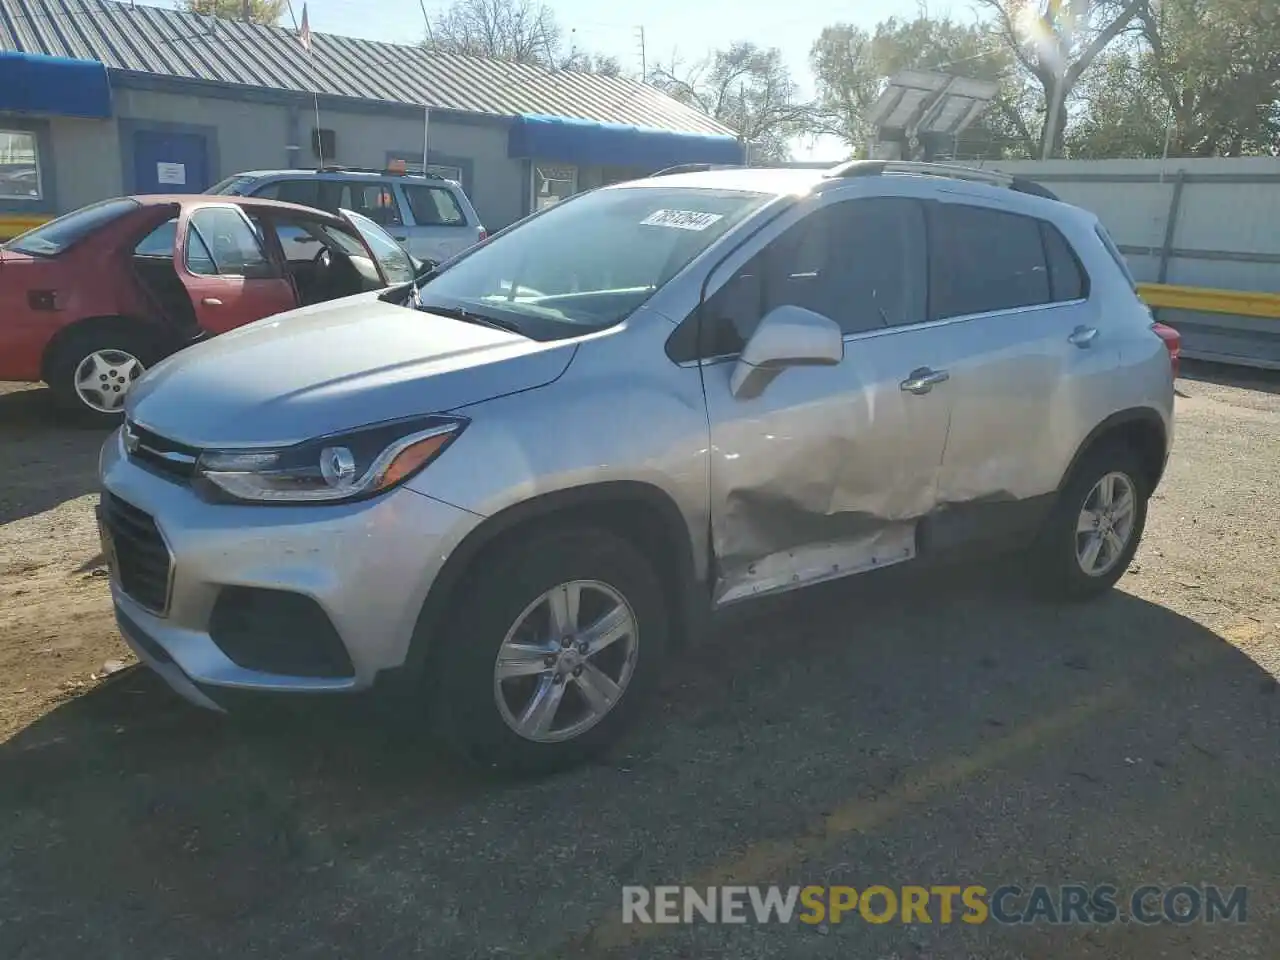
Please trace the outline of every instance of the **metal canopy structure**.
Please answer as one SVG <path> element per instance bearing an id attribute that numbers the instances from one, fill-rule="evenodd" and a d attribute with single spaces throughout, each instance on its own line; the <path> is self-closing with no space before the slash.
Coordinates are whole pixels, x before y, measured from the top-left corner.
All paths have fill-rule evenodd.
<path id="1" fill-rule="evenodd" d="M 877 129 L 877 137 L 871 156 L 880 159 L 917 159 L 916 154 L 921 145 L 943 138 L 953 141 L 978 118 L 998 92 L 998 83 L 929 72 L 907 70 L 894 75 L 881 95 L 868 111 L 867 118 Z"/>

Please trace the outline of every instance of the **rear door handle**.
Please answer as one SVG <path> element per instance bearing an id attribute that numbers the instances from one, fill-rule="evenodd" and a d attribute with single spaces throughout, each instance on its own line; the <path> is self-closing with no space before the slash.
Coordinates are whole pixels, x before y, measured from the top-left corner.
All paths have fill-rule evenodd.
<path id="1" fill-rule="evenodd" d="M 1092 343 L 1097 337 L 1099 333 L 1097 328 L 1082 326 L 1075 327 L 1075 329 L 1068 338 L 1069 342 L 1082 349 L 1090 347 Z"/>
<path id="2" fill-rule="evenodd" d="M 202 300 L 202 304 L 208 306 L 222 306 L 224 302 L 220 299 L 211 297 L 207 297 Z"/>
<path id="3" fill-rule="evenodd" d="M 927 367 L 923 367 L 915 369 L 900 384 L 900 390 L 918 395 L 928 394 L 935 384 L 946 382 L 949 378 L 949 373 L 944 370 L 933 370 Z"/>

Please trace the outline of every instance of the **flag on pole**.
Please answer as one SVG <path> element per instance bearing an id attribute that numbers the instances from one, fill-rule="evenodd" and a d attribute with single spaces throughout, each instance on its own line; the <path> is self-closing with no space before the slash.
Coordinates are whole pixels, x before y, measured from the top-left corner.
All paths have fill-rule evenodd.
<path id="1" fill-rule="evenodd" d="M 306 3 L 304 3 L 302 13 L 301 25 L 298 32 L 298 37 L 305 50 L 310 54 L 312 43 L 312 36 L 309 24 L 308 13 Z"/>

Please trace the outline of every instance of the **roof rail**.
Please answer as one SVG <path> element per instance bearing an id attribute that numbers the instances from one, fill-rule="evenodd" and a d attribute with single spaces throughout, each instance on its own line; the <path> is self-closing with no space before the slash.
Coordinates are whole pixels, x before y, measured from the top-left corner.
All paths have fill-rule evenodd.
<path id="1" fill-rule="evenodd" d="M 317 173 L 358 173 L 373 174 L 385 176 L 397 176 L 420 177 L 428 179 L 444 179 L 438 175 L 430 172 L 409 172 L 388 167 L 383 169 L 335 164 L 327 164 L 321 167 L 316 168 Z"/>
<path id="2" fill-rule="evenodd" d="M 649 175 L 649 177 L 657 177 L 684 173 L 703 172 L 724 169 L 738 169 L 740 165 L 728 164 L 696 163 L 684 163 L 665 168 Z"/>
<path id="3" fill-rule="evenodd" d="M 1032 180 L 999 171 L 965 167 L 947 164 L 906 161 L 852 160 L 829 169 L 825 174 L 826 178 L 838 179 L 889 174 L 908 174 L 941 177 L 1000 186 L 1022 193 L 1054 200 L 1060 199 L 1051 190 Z"/>

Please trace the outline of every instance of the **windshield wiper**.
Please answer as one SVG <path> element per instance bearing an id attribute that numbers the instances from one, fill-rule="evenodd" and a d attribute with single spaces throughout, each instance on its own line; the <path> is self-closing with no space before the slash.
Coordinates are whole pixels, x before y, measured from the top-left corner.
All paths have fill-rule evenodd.
<path id="1" fill-rule="evenodd" d="M 523 336 L 527 336 L 516 324 L 510 321 L 478 314 L 461 308 L 423 305 L 419 304 L 415 309 L 449 318 L 511 332 Z"/>

